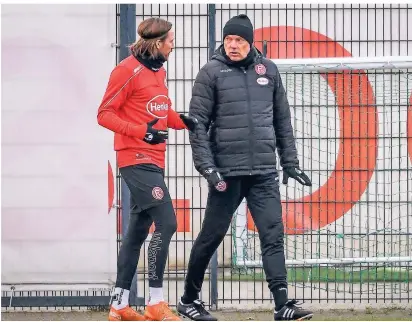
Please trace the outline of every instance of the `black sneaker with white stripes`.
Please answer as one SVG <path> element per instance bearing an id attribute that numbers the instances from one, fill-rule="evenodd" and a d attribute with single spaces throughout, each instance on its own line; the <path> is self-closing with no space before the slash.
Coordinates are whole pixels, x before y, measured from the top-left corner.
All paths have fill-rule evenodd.
<path id="1" fill-rule="evenodd" d="M 298 302 L 295 300 L 289 300 L 279 311 L 275 311 L 274 314 L 274 320 L 294 320 L 299 321 L 308 320 L 312 319 L 313 315 L 312 311 L 306 310 L 305 310 L 296 305 Z"/>
<path id="2" fill-rule="evenodd" d="M 193 303 L 189 304 L 184 304 L 180 300 L 177 307 L 178 314 L 183 317 L 188 318 L 191 320 L 198 321 L 217 321 L 217 319 L 210 314 L 205 308 L 205 305 L 203 301 L 197 299 Z"/>

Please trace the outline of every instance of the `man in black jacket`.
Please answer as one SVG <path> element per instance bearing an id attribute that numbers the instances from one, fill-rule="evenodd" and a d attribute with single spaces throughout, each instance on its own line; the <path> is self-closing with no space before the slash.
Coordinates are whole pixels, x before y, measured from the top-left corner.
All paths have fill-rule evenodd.
<path id="1" fill-rule="evenodd" d="M 224 44 L 216 50 L 215 56 L 198 73 L 194 86 L 189 111 L 190 116 L 198 119 L 197 133 L 189 134 L 195 168 L 205 177 L 209 184 L 209 194 L 202 228 L 192 248 L 185 285 L 185 292 L 178 306 L 178 313 L 193 320 L 217 320 L 205 310 L 203 302 L 198 299 L 206 270 L 212 256 L 222 241 L 230 225 L 232 217 L 244 197 L 246 201 L 259 233 L 263 263 L 268 285 L 275 299 L 275 320 L 299 320 L 310 319 L 313 314 L 296 306 L 296 300 L 287 300 L 287 275 L 284 252 L 284 233 L 278 175 L 275 154 L 277 149 L 284 174 L 283 181 L 286 185 L 289 177 L 293 178 L 305 185 L 311 186 L 309 178 L 300 170 L 291 123 L 290 106 L 277 67 L 271 60 L 265 59 L 253 45 L 253 27 L 247 15 L 240 15 L 229 19 L 223 30 Z"/>

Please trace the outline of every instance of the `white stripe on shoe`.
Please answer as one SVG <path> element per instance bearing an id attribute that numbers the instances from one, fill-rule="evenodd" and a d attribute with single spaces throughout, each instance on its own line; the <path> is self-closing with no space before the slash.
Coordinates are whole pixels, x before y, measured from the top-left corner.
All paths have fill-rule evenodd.
<path id="1" fill-rule="evenodd" d="M 185 313 L 191 318 L 193 318 L 200 315 L 200 314 L 197 310 L 196 308 L 192 307 L 191 307 L 187 309 Z"/>

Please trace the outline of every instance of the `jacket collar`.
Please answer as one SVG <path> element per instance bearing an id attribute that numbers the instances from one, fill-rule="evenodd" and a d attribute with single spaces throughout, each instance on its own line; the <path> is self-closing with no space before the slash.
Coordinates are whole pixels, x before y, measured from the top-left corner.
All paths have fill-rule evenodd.
<path id="1" fill-rule="evenodd" d="M 230 66 L 241 67 L 245 67 L 245 65 L 250 66 L 250 65 L 258 62 L 261 63 L 263 58 L 263 56 L 261 52 L 254 46 L 252 46 L 250 52 L 247 57 L 243 60 L 239 62 L 234 62 L 229 59 L 225 53 L 223 44 L 222 43 L 215 51 L 211 59 L 215 59 L 222 62 L 227 65 Z M 247 61 L 249 56 L 250 61 Z"/>

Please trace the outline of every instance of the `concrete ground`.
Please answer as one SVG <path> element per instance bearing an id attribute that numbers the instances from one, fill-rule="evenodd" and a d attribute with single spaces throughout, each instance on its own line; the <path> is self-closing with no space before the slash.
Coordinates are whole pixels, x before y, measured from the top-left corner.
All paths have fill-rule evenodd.
<path id="1" fill-rule="evenodd" d="M 320 321 L 329 321 L 333 320 L 348 321 L 412 321 L 412 302 L 409 290 L 412 290 L 412 283 L 368 283 L 362 284 L 340 283 L 332 284 L 314 283 L 289 285 L 289 298 L 312 299 L 303 303 L 303 307 L 313 310 L 315 314 L 313 320 Z M 273 304 L 270 300 L 270 294 L 265 282 L 225 280 L 218 282 L 218 309 L 215 313 L 219 320 L 225 321 L 254 320 L 273 320 Z M 43 309 L 35 308 L 23 311 L 12 308 L 2 308 L 1 320 L 28 321 L 96 321 L 107 320 L 107 311 L 89 310 L 80 311 L 76 308 L 55 312 L 51 309 Z M 184 282 L 180 280 L 166 280 L 164 287 L 166 299 L 173 308 L 183 291 Z M 147 298 L 148 292 L 148 285 L 142 281 L 138 282 L 138 296 Z M 209 304 L 210 294 L 209 281 L 205 281 L 201 296 L 205 302 Z M 16 291 L 27 291 L 29 287 L 16 286 Z M 100 288 L 100 291 L 110 292 L 105 288 Z M 90 292 L 90 285 L 83 291 Z M 67 285 L 55 288 L 63 288 L 67 290 Z"/>

